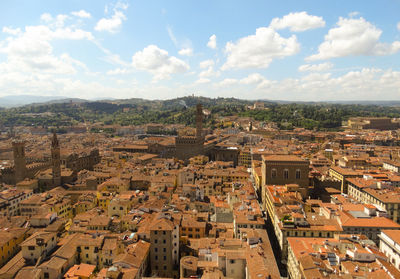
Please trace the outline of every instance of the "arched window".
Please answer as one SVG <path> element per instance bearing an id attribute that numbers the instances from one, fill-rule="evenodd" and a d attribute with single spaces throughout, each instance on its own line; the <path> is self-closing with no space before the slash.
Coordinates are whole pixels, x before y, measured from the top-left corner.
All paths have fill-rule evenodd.
<path id="1" fill-rule="evenodd" d="M 272 169 L 271 172 L 271 178 L 276 178 L 277 176 L 277 170 L 276 169 Z"/>
<path id="2" fill-rule="evenodd" d="M 289 170 L 288 169 L 284 169 L 283 174 L 284 179 L 289 179 Z"/>
<path id="3" fill-rule="evenodd" d="M 296 169 L 296 179 L 301 179 L 301 170 L 300 169 Z"/>

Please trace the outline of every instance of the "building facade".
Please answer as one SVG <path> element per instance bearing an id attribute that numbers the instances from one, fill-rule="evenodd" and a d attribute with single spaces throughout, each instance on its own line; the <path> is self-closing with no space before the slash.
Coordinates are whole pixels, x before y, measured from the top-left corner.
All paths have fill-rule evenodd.
<path id="1" fill-rule="evenodd" d="M 175 141 L 176 149 L 176 157 L 181 160 L 186 160 L 197 155 L 202 155 L 204 152 L 204 142 L 203 123 L 202 125 L 203 119 L 203 112 L 202 105 L 198 104 L 196 107 L 196 132 L 195 136 L 178 136 Z"/>

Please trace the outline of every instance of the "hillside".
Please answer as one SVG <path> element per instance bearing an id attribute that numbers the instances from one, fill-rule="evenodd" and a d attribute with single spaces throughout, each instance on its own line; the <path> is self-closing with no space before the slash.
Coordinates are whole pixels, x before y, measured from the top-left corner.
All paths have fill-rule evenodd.
<path id="1" fill-rule="evenodd" d="M 194 125 L 195 121 L 194 117 L 195 107 L 199 102 L 212 113 L 205 121 L 205 125 L 211 127 L 218 127 L 220 116 L 234 116 L 249 117 L 257 121 L 270 122 L 275 122 L 279 128 L 290 129 L 297 127 L 303 127 L 309 129 L 336 129 L 341 127 L 342 121 L 355 116 L 382 117 L 400 117 L 400 108 L 374 105 L 337 104 L 319 103 L 276 103 L 264 100 L 265 110 L 249 110 L 248 106 L 253 104 L 253 101 L 243 100 L 232 98 L 212 98 L 188 96 L 169 100 L 153 100 L 135 99 L 100 101 L 87 101 L 79 99 L 71 99 L 67 102 L 52 101 L 47 103 L 27 105 L 20 107 L 0 110 L 2 124 L 7 127 L 22 125 L 26 126 L 59 127 L 75 125 L 81 123 L 97 123 L 127 125 L 140 125 L 148 123 L 177 124 Z"/>

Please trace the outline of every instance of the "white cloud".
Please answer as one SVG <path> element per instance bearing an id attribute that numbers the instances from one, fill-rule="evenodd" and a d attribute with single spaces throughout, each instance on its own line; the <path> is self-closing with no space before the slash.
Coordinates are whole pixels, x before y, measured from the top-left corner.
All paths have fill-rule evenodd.
<path id="1" fill-rule="evenodd" d="M 217 77 L 221 75 L 220 71 L 215 71 L 214 68 L 215 62 L 211 59 L 208 60 L 200 61 L 199 66 L 202 70 L 203 69 L 198 75 L 200 79 L 205 78 L 213 77 Z"/>
<path id="2" fill-rule="evenodd" d="M 220 82 L 213 84 L 217 91 L 218 96 L 225 96 L 252 99 L 291 100 L 297 100 L 301 101 L 308 100 L 318 101 L 331 100 L 395 100 L 400 98 L 400 71 L 387 70 L 371 68 L 366 68 L 356 71 L 351 71 L 339 76 L 334 76 L 330 73 L 311 73 L 299 79 L 289 78 L 281 80 L 269 80 L 258 74 L 253 74 L 241 79 L 237 79 L 227 78 Z M 248 87 L 253 85 L 257 86 L 252 89 Z"/>
<path id="3" fill-rule="evenodd" d="M 200 72 L 199 75 L 200 78 L 209 77 L 216 77 L 220 76 L 220 72 L 219 71 L 215 72 L 213 66 L 211 66 L 206 69 Z"/>
<path id="4" fill-rule="evenodd" d="M 49 22 L 53 20 L 52 16 L 48 13 L 45 13 L 41 15 L 40 19 L 45 22 Z"/>
<path id="5" fill-rule="evenodd" d="M 225 47 L 226 52 L 228 55 L 226 63 L 222 66 L 222 70 L 244 68 L 267 68 L 274 58 L 281 58 L 293 55 L 299 52 L 300 46 L 295 35 L 288 38 L 284 38 L 271 28 L 267 27 L 262 27 L 257 29 L 255 34 L 239 39 L 237 43 L 228 42 Z"/>
<path id="6" fill-rule="evenodd" d="M 153 74 L 154 76 L 153 80 L 155 81 L 169 78 L 171 74 L 187 72 L 190 69 L 189 65 L 183 61 L 173 56 L 169 56 L 167 51 L 159 48 L 154 45 L 149 45 L 142 50 L 135 53 L 132 58 L 132 64 L 136 69 L 147 71 Z"/>
<path id="7" fill-rule="evenodd" d="M 213 66 L 214 66 L 214 61 L 210 59 L 208 60 L 201 61 L 199 65 L 201 69 L 207 68 Z"/>
<path id="8" fill-rule="evenodd" d="M 211 35 L 207 44 L 208 47 L 212 49 L 216 49 L 217 45 L 217 39 L 215 34 L 212 35 L 212 37 Z"/>
<path id="9" fill-rule="evenodd" d="M 37 79 L 45 75 L 52 76 L 61 74 L 68 75 L 75 74 L 80 69 L 87 71 L 87 68 L 85 64 L 71 57 L 66 52 L 56 56 L 53 50 L 52 42 L 57 39 L 68 40 L 94 40 L 91 33 L 78 28 L 74 25 L 64 26 L 67 16 L 63 15 L 58 15 L 54 17 L 49 14 L 43 14 L 41 18 L 47 25 L 26 26 L 22 32 L 19 28 L 15 29 L 4 27 L 3 32 L 15 35 L 0 42 L 0 53 L 6 54 L 6 60 L 1 64 L 1 68 L 6 72 L 8 77 L 12 77 L 23 81 L 30 78 Z M 26 76 L 26 78 L 21 79 L 22 76 Z"/>
<path id="10" fill-rule="evenodd" d="M 178 53 L 183 56 L 192 56 L 193 54 L 193 49 L 191 48 L 185 48 L 181 49 Z"/>
<path id="11" fill-rule="evenodd" d="M 221 81 L 220 81 L 218 85 L 222 87 L 225 86 L 230 86 L 238 83 L 239 81 L 239 80 L 231 78 L 227 78 L 225 79 Z"/>
<path id="12" fill-rule="evenodd" d="M 363 18 L 355 19 L 352 18 L 348 19 L 340 17 L 336 27 L 332 28 L 325 37 L 325 41 L 318 47 L 318 53 L 310 56 L 305 59 L 310 60 L 328 59 L 338 57 L 364 55 L 387 55 L 397 53 L 400 49 L 400 41 L 396 41 L 390 44 L 379 42 L 382 31 Z"/>
<path id="13" fill-rule="evenodd" d="M 323 27 L 325 26 L 325 22 L 322 17 L 306 14 L 308 13 L 304 11 L 302 12 L 290 13 L 286 15 L 281 18 L 273 18 L 269 26 L 274 29 L 283 29 L 288 28 L 294 32 L 300 32 L 312 29 Z"/>
<path id="14" fill-rule="evenodd" d="M 308 72 L 306 71 L 313 72 L 317 72 L 326 71 L 332 68 L 333 66 L 333 64 L 329 62 L 324 62 L 326 63 L 316 64 L 306 64 L 299 66 L 298 71 L 303 72 Z"/>
<path id="15" fill-rule="evenodd" d="M 202 84 L 209 83 L 212 81 L 210 79 L 206 78 L 200 78 L 194 83 L 198 84 Z"/>
<path id="16" fill-rule="evenodd" d="M 356 11 L 352 11 L 354 12 L 351 12 L 347 15 L 350 17 L 355 17 L 359 15 L 360 13 Z"/>
<path id="17" fill-rule="evenodd" d="M 77 11 L 71 12 L 71 14 L 77 17 L 84 18 L 91 18 L 91 14 L 90 13 L 85 11 L 86 10 L 79 10 L 81 11 Z"/>
<path id="18" fill-rule="evenodd" d="M 247 76 L 247 77 L 240 80 L 240 83 L 243 84 L 258 84 L 266 80 L 261 74 L 257 73 L 254 73 Z"/>
<path id="19" fill-rule="evenodd" d="M 188 39 L 180 39 L 179 41 L 173 32 L 172 27 L 168 25 L 167 27 L 167 31 L 169 36 L 175 47 L 179 48 L 178 54 L 184 56 L 192 56 L 193 54 L 192 42 Z"/>
<path id="20" fill-rule="evenodd" d="M 12 35 L 17 35 L 21 33 L 21 29 L 19 28 L 14 28 L 16 29 L 9 27 L 3 27 L 2 30 L 3 33 L 6 33 Z"/>
<path id="21" fill-rule="evenodd" d="M 55 19 L 54 24 L 56 27 L 60 28 L 64 26 L 66 20 L 69 18 L 68 15 L 60 14 L 58 15 L 57 15 Z"/>
<path id="22" fill-rule="evenodd" d="M 95 27 L 96 32 L 97 31 L 104 31 L 112 33 L 117 33 L 120 29 L 122 25 L 122 22 L 127 19 L 123 11 L 127 9 L 129 5 L 118 2 L 114 8 L 114 14 L 109 18 L 103 18 L 98 21 Z M 106 6 L 106 12 L 108 12 L 108 8 Z"/>
<path id="23" fill-rule="evenodd" d="M 128 74 L 132 72 L 132 70 L 125 68 L 115 68 L 117 69 L 107 71 L 106 75 L 121 75 Z"/>
<path id="24" fill-rule="evenodd" d="M 169 36 L 171 40 L 174 44 L 176 46 L 178 46 L 178 41 L 175 36 L 172 30 L 171 26 L 167 26 L 167 31 Z"/>

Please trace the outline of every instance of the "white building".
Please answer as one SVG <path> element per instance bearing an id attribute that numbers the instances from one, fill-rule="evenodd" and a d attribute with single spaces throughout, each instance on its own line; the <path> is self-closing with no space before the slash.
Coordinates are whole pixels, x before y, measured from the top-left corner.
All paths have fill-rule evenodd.
<path id="1" fill-rule="evenodd" d="M 396 268 L 400 270 L 400 231 L 398 230 L 382 230 L 381 234 L 380 235 L 380 242 L 379 247 L 380 251 L 386 255 L 389 259 L 389 260 Z"/>

